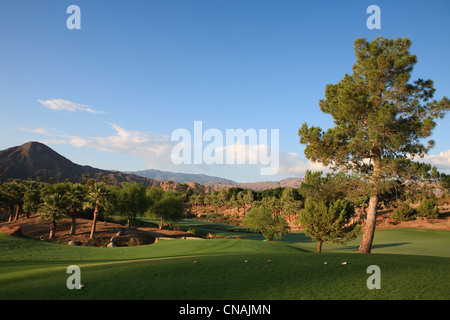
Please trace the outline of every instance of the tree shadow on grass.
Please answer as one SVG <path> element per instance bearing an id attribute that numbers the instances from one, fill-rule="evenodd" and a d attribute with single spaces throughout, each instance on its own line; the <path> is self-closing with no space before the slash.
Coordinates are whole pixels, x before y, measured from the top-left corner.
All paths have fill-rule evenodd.
<path id="1" fill-rule="evenodd" d="M 396 247 L 411 244 L 410 242 L 397 242 L 399 243 L 394 243 L 376 244 L 372 245 L 372 250 L 377 249 L 385 248 L 390 247 Z M 340 251 L 344 250 L 345 251 L 351 250 L 349 251 L 358 251 L 359 247 L 359 245 L 356 245 L 352 246 L 347 246 L 338 248 L 338 247 L 333 248 L 332 250 Z"/>
<path id="2" fill-rule="evenodd" d="M 286 235 L 282 237 L 282 241 L 284 242 L 291 243 L 309 243 L 316 242 L 307 236 L 303 233 L 298 232 L 294 232 Z"/>

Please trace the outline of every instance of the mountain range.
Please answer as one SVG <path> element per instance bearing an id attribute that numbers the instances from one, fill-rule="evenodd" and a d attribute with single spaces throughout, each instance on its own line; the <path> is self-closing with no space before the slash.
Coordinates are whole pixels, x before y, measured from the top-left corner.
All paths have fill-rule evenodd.
<path id="1" fill-rule="evenodd" d="M 163 171 L 155 169 L 146 169 L 148 170 L 135 171 L 130 173 L 143 177 L 149 178 L 160 181 L 167 180 L 165 181 L 170 181 L 182 183 L 189 182 L 195 182 L 201 184 L 205 184 L 220 181 L 225 183 L 234 184 L 235 182 L 231 180 L 226 179 L 219 177 L 211 176 L 203 174 L 176 173 L 167 171 Z"/>
<path id="2" fill-rule="evenodd" d="M 20 146 L 13 147 L 0 151 L 0 176 L 4 181 L 10 179 L 19 179 L 23 180 L 32 179 L 37 179 L 48 182 L 51 181 L 60 182 L 69 179 L 74 182 L 78 182 L 88 177 L 98 180 L 107 178 L 111 183 L 116 184 L 135 181 L 142 183 L 147 186 L 159 186 L 165 189 L 174 188 L 185 182 L 190 188 L 202 189 L 240 187 L 245 189 L 262 190 L 280 187 L 291 187 L 295 188 L 299 186 L 304 178 L 290 178 L 277 181 L 269 181 L 250 183 L 239 183 L 223 178 L 199 174 L 176 173 L 152 169 L 133 172 L 125 172 L 99 169 L 89 166 L 85 166 L 74 163 L 58 153 L 46 145 L 38 142 L 28 142 Z"/>
<path id="3" fill-rule="evenodd" d="M 288 178 L 278 181 L 267 181 L 248 183 L 241 183 L 219 177 L 200 174 L 174 173 L 175 172 L 164 171 L 153 169 L 147 169 L 149 170 L 136 171 L 131 173 L 136 175 L 153 179 L 159 181 L 171 181 L 181 183 L 192 182 L 200 184 L 210 188 L 221 188 L 240 187 L 246 189 L 250 189 L 258 191 L 268 189 L 272 189 L 280 187 L 284 187 L 297 188 L 305 180 L 302 178 Z"/>

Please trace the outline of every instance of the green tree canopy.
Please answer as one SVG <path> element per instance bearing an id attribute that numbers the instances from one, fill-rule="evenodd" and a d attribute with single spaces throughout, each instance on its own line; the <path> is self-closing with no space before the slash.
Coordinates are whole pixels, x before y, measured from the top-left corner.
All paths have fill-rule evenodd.
<path id="1" fill-rule="evenodd" d="M 41 194 L 42 183 L 41 183 L 34 181 L 29 181 L 23 197 L 23 208 L 26 213 L 28 218 L 30 213 L 35 213 L 38 211 L 39 207 L 42 203 Z"/>
<path id="2" fill-rule="evenodd" d="M 274 239 L 278 239 L 289 232 L 289 227 L 285 219 L 281 216 L 276 214 L 274 215 L 271 209 L 267 207 L 261 206 L 257 208 L 253 208 L 246 213 L 243 221 L 243 225 L 251 229 L 261 232 L 264 237 L 270 241 Z"/>
<path id="3" fill-rule="evenodd" d="M 317 250 L 320 254 L 323 242 L 345 244 L 348 240 L 356 238 L 360 230 L 360 225 L 356 223 L 351 223 L 350 220 L 355 213 L 354 206 L 347 200 L 340 199 L 333 201 L 320 201 L 306 200 L 305 207 L 299 214 L 299 221 L 306 235 L 318 242 L 318 248 Z"/>
<path id="4" fill-rule="evenodd" d="M 174 193 L 170 191 L 166 191 L 159 199 L 155 201 L 148 211 L 150 217 L 158 219 L 158 223 L 159 229 L 162 229 L 164 223 L 169 222 L 175 222 L 179 221 L 185 217 L 185 212 L 182 198 L 178 196 Z"/>
<path id="5" fill-rule="evenodd" d="M 57 225 L 57 221 L 66 216 L 68 203 L 66 198 L 57 193 L 53 193 L 45 196 L 42 203 L 41 208 L 42 213 L 39 218 L 40 219 L 51 220 L 50 227 L 49 239 L 54 239 L 55 234 Z"/>
<path id="6" fill-rule="evenodd" d="M 6 208 L 9 215 L 8 221 L 16 220 L 23 209 L 24 193 L 25 195 L 26 187 L 25 182 L 17 179 L 13 180 L 6 181 L 1 186 L 1 205 Z"/>
<path id="7" fill-rule="evenodd" d="M 142 216 L 144 214 L 151 204 L 150 200 L 151 198 L 147 196 L 145 187 L 142 184 L 134 182 L 126 182 L 121 185 L 118 195 L 116 211 L 127 217 L 127 224 L 128 226 L 134 221 L 137 216 Z"/>

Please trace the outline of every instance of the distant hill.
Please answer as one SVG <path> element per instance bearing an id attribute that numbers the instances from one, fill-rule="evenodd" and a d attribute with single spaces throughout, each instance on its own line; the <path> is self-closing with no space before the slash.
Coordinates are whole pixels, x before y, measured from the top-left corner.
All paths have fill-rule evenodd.
<path id="1" fill-rule="evenodd" d="M 140 176 L 160 181 L 170 181 L 182 183 L 189 182 L 195 182 L 201 184 L 205 184 L 219 181 L 228 184 L 234 184 L 234 181 L 218 177 L 201 174 L 173 173 L 175 172 L 164 171 L 153 169 L 131 172 L 130 173 Z"/>
<path id="2" fill-rule="evenodd" d="M 193 182 L 204 185 L 206 188 L 215 189 L 237 187 L 259 191 L 268 189 L 272 189 L 280 187 L 289 188 L 298 188 L 304 180 L 303 178 L 289 178 L 278 181 L 268 181 L 248 183 L 240 183 L 230 180 L 218 177 L 201 174 L 195 174 L 177 173 L 152 169 L 132 172 L 130 172 L 136 175 L 149 178 L 160 181 L 171 181 L 181 183 Z"/>
<path id="3" fill-rule="evenodd" d="M 278 181 L 267 181 L 248 183 L 237 183 L 239 182 L 230 183 L 223 181 L 218 181 L 205 183 L 204 186 L 210 189 L 214 189 L 227 188 L 237 187 L 245 189 L 251 189 L 255 191 L 262 191 L 268 189 L 273 189 L 281 187 L 286 188 L 298 188 L 304 180 L 303 178 L 288 178 Z"/>
<path id="4" fill-rule="evenodd" d="M 152 169 L 127 173 L 118 171 L 106 170 L 96 168 L 89 166 L 85 166 L 74 163 L 44 144 L 37 142 L 29 142 L 19 146 L 13 147 L 0 151 L 0 176 L 4 182 L 9 179 L 34 180 L 39 179 L 46 182 L 52 181 L 61 182 L 69 179 L 73 182 L 80 182 L 87 176 L 96 180 L 100 181 L 107 177 L 112 184 L 119 184 L 123 182 L 140 182 L 147 186 L 159 186 L 165 189 L 176 190 L 187 187 L 180 184 L 184 184 L 191 188 L 198 190 L 205 190 L 236 187 L 240 187 L 246 189 L 252 189 L 256 191 L 281 187 L 291 187 L 296 188 L 303 182 L 303 178 L 290 178 L 279 181 L 269 181 L 250 183 L 239 183 L 223 178 L 201 174 L 176 173 Z"/>
<path id="5" fill-rule="evenodd" d="M 104 177 L 108 177 L 112 183 L 117 184 L 117 183 L 134 181 L 141 182 L 148 186 L 151 185 L 160 185 L 157 181 L 117 171 L 111 171 L 99 169 L 89 166 L 84 166 L 76 164 L 71 161 L 44 144 L 37 142 L 29 142 L 19 146 L 13 147 L 0 151 L 0 174 L 3 180 L 12 179 L 19 179 L 23 180 L 32 179 L 39 179 L 46 182 L 51 181 L 60 182 L 69 179 L 74 182 L 79 182 L 86 176 L 101 181 Z"/>
<path id="6" fill-rule="evenodd" d="M 274 189 L 279 187 L 288 188 L 298 188 L 300 185 L 304 180 L 304 178 L 288 178 L 278 181 L 266 181 L 250 183 L 237 183 L 238 186 L 245 189 L 251 189 L 256 191 L 260 191 L 268 189 Z"/>

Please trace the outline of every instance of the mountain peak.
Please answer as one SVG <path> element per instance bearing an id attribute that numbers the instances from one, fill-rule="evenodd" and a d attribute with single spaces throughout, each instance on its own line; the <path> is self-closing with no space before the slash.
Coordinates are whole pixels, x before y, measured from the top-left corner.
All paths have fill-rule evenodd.
<path id="1" fill-rule="evenodd" d="M 18 147 L 24 147 L 22 148 L 31 147 L 42 146 L 49 147 L 44 144 L 40 142 L 36 141 L 30 141 L 25 143 Z"/>
<path id="2" fill-rule="evenodd" d="M 32 179 L 39 177 L 45 181 L 52 177 L 58 180 L 63 177 L 63 171 L 67 170 L 70 176 L 78 170 L 77 165 L 61 155 L 43 143 L 32 141 L 15 147 L 0 151 L 0 170 L 2 170 L 3 178 L 6 179 Z"/>
<path id="3" fill-rule="evenodd" d="M 56 152 L 46 145 L 42 143 L 35 141 L 32 141 L 25 143 L 17 147 L 13 147 L 24 152 L 31 152 L 35 151 L 42 152 L 44 151 L 49 152 Z"/>
<path id="4" fill-rule="evenodd" d="M 108 177 L 112 183 L 119 183 L 127 181 L 134 181 L 143 183 L 145 185 L 156 185 L 155 180 L 140 177 L 131 174 L 127 174 L 120 172 L 104 170 L 88 166 L 84 166 L 74 163 L 44 144 L 36 141 L 31 141 L 18 146 L 0 151 L 0 172 L 3 180 L 14 179 L 26 180 L 38 178 L 43 181 L 48 181 L 52 180 L 59 182 L 69 179 L 74 182 L 78 182 L 82 180 L 85 175 L 97 180 L 102 180 L 104 177 Z"/>

